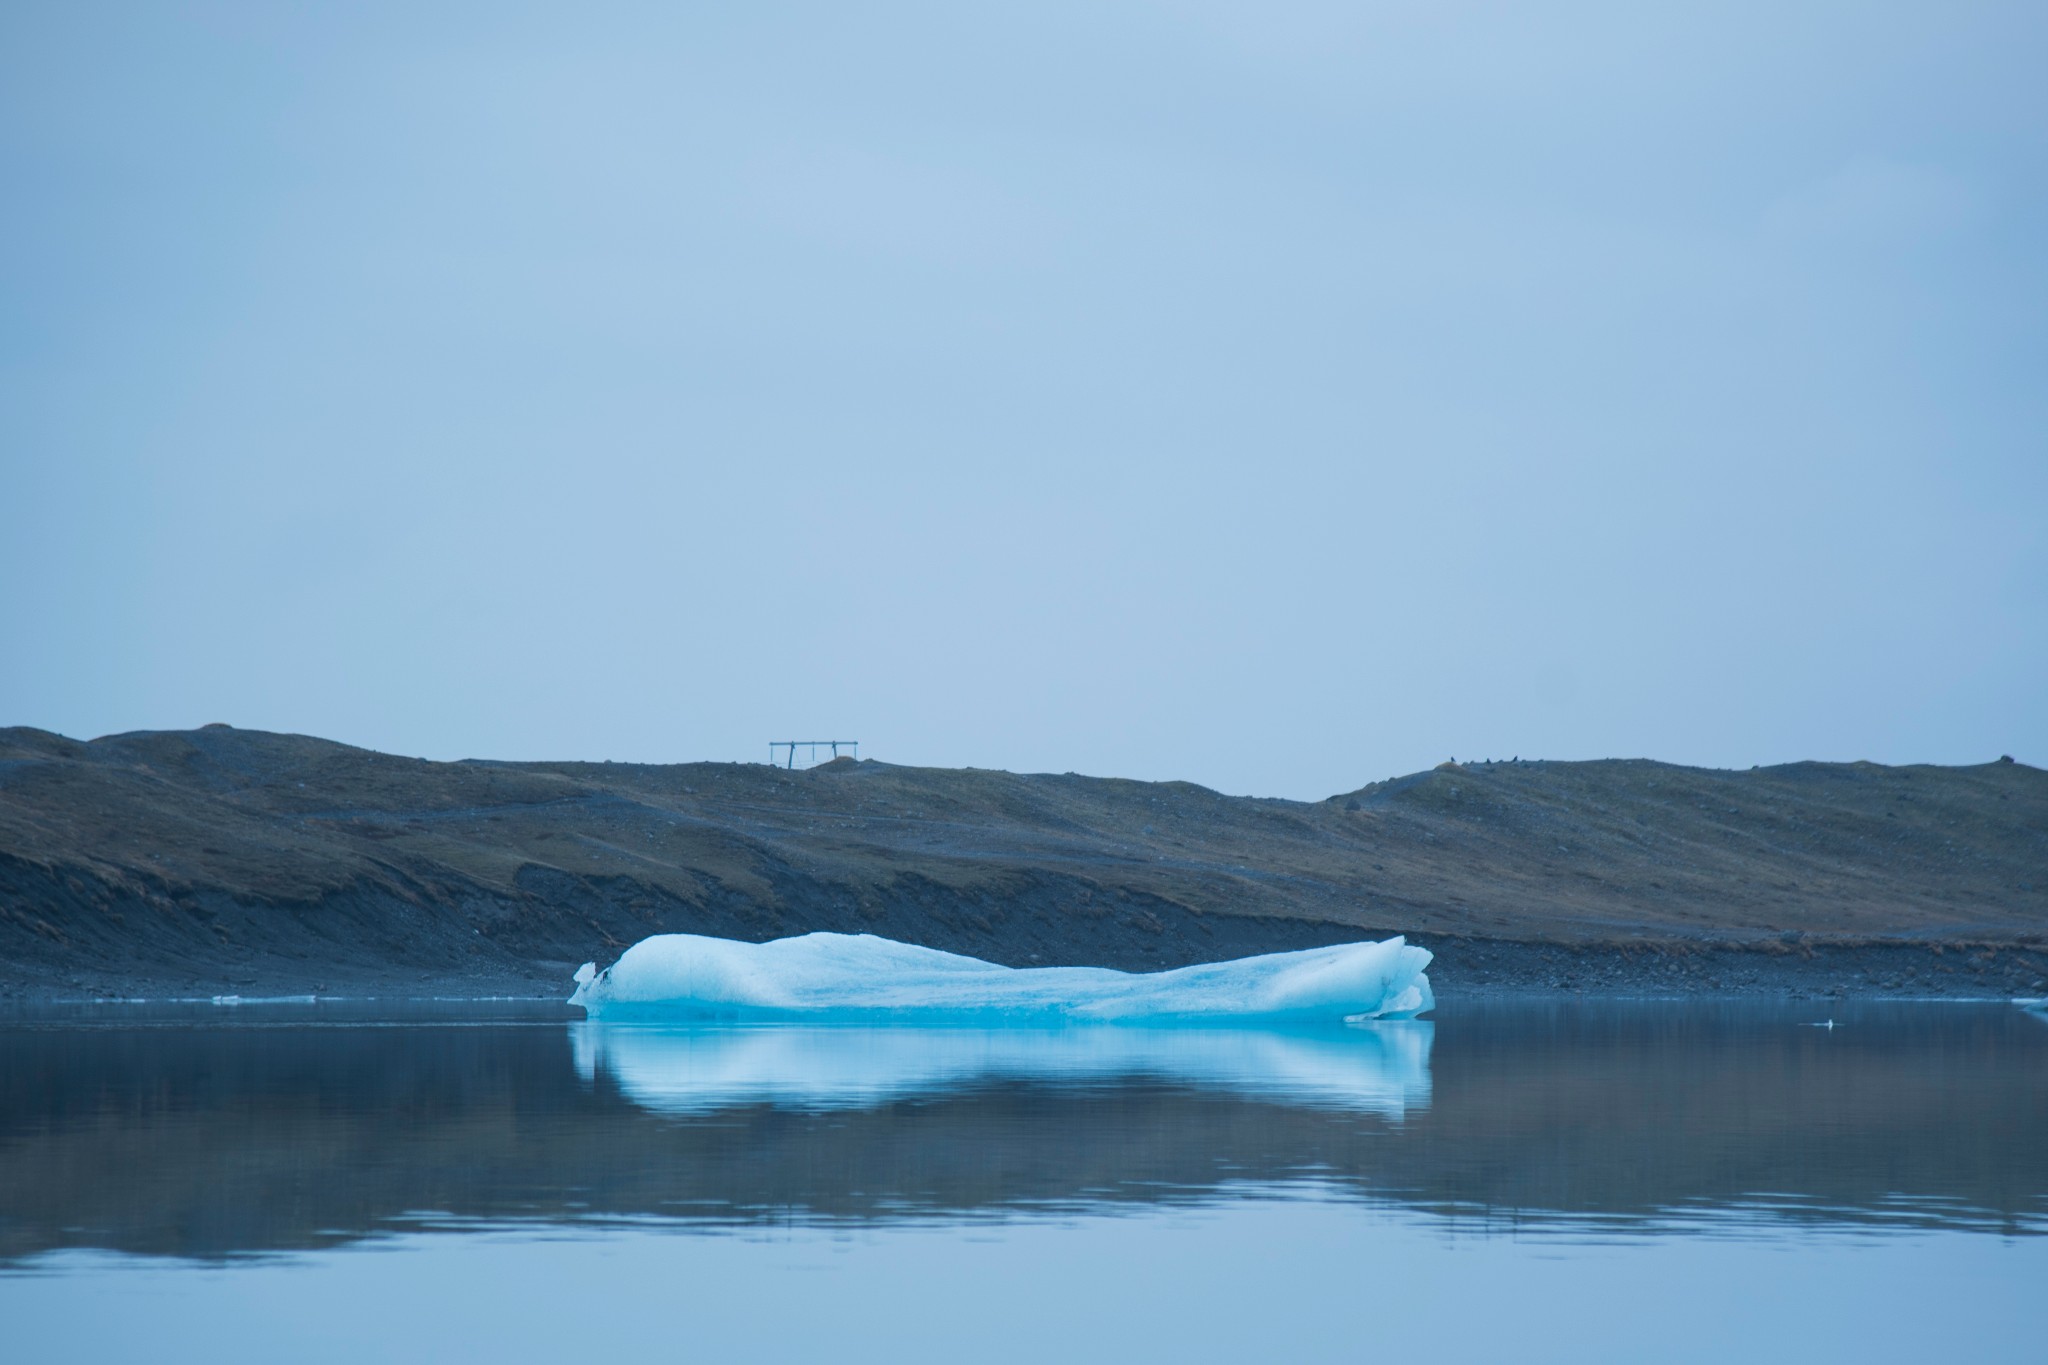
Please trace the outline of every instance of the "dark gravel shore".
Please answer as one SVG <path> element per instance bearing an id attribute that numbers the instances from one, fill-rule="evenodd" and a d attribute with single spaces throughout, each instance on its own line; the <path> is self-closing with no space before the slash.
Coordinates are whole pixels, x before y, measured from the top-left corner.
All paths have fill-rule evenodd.
<path id="1" fill-rule="evenodd" d="M 1309 803 L 1230 797 L 1194 785 L 839 762 L 803 772 L 740 764 L 430 763 L 311 739 L 218 727 L 77 741 L 36 730 L 0 730 L 0 999 L 279 995 L 561 997 L 577 962 L 607 961 L 646 934 L 683 930 L 756 940 L 815 930 L 870 932 L 1016 965 L 1092 964 L 1139 970 L 1403 933 L 1435 952 L 1439 994 L 1559 991 L 1623 996 L 1739 994 L 1979 998 L 2048 993 L 2048 773 L 2006 760 L 1959 768 L 1800 763 L 1733 773 L 1635 761 L 1452 764 Z"/>
<path id="2" fill-rule="evenodd" d="M 1428 971 L 1440 1001 L 1546 995 L 1622 999 L 1719 997 L 1995 1000 L 2048 995 L 2048 950 L 1997 946 L 1954 948 L 1891 945 L 1841 946 L 1774 952 L 1747 949 L 1541 945 L 1423 938 L 1437 956 Z M 0 977 L 0 1001 L 24 1005 L 58 1001 L 305 997 L 392 1000 L 568 999 L 572 963 L 531 963 L 522 970 L 442 972 L 397 968 L 317 970 L 241 966 L 219 973 L 81 970 L 34 981 L 16 973 Z"/>

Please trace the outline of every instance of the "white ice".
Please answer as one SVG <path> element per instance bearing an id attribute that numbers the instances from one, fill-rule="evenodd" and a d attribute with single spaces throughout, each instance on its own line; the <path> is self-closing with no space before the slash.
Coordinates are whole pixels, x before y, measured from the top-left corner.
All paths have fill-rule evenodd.
<path id="1" fill-rule="evenodd" d="M 1015 968 L 872 936 L 815 933 L 757 944 L 695 935 L 661 935 L 642 940 L 601 973 L 586 964 L 570 1002 L 584 1006 L 590 1019 L 657 1021 L 711 1018 L 738 1021 L 1225 1024 L 1239 1022 L 1298 1023 L 1410 1018 L 1434 1007 L 1425 969 L 1432 955 L 1400 938 L 1257 956 L 1140 975 L 1093 967 Z"/>
<path id="2" fill-rule="evenodd" d="M 1141 1076 L 1293 1103 L 1367 1111 L 1395 1120 L 1429 1103 L 1431 1023 L 1412 1020 L 1322 1029 L 1079 1026 L 971 1028 L 916 1026 L 657 1026 L 586 1023 L 571 1026 L 575 1064 L 588 1081 L 605 1074 L 630 1100 L 652 1111 L 683 1114 L 756 1103 L 803 1109 L 853 1109 L 995 1081 L 1033 1080 L 1069 1084 Z"/>

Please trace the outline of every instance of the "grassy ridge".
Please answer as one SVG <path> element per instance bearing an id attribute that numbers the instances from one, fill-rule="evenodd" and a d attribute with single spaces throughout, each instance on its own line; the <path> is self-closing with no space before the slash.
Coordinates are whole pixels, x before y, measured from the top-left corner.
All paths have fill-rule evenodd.
<path id="1" fill-rule="evenodd" d="M 1522 762 L 1439 768 L 1310 803 L 1230 797 L 1194 785 L 840 762 L 797 773 L 751 764 L 428 763 L 320 740 L 219 727 L 77 741 L 31 729 L 0 730 L 0 957 L 19 980 L 281 982 L 398 971 L 438 978 L 556 977 L 562 964 L 609 956 L 646 933 L 683 929 L 761 939 L 810 929 L 867 930 L 1014 963 L 1090 962 L 1136 968 L 1402 931 L 1433 941 L 1571 951 L 1738 949 L 1779 955 L 1874 942 L 1998 952 L 2048 945 L 2048 773 L 2009 761 L 1953 768 L 1801 763 L 1735 773 L 1640 761 Z"/>

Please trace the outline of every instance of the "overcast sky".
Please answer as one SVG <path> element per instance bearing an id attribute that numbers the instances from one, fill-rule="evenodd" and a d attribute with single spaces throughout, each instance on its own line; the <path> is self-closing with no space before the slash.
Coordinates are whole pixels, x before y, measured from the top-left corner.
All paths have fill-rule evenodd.
<path id="1" fill-rule="evenodd" d="M 2048 6 L 2022 3 L 1088 3 L 180 5 L 15 0 L 0 19 L 0 720 L 81 735 L 227 721 L 439 758 L 761 759 L 771 738 L 853 738 L 887 761 L 1190 779 L 1233 792 L 1313 798 L 1449 758 L 1644 756 L 1727 767 L 1809 758 L 1953 762 L 2048 755 Z"/>

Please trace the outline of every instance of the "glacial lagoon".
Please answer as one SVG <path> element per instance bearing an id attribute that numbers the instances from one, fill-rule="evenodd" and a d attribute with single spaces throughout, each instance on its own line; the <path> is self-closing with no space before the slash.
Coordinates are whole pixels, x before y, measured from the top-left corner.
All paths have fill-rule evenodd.
<path id="1" fill-rule="evenodd" d="M 1452 1002 L 1429 1019 L 1299 1028 L 649 1026 L 589 1022 L 556 1005 L 323 1002 L 73 1006 L 0 1018 L 0 1321 L 27 1356 L 103 1360 L 557 1360 L 598 1352 L 754 1360 L 1914 1359 L 2032 1360 L 2048 1327 L 2048 1020 L 2004 1004 Z"/>

